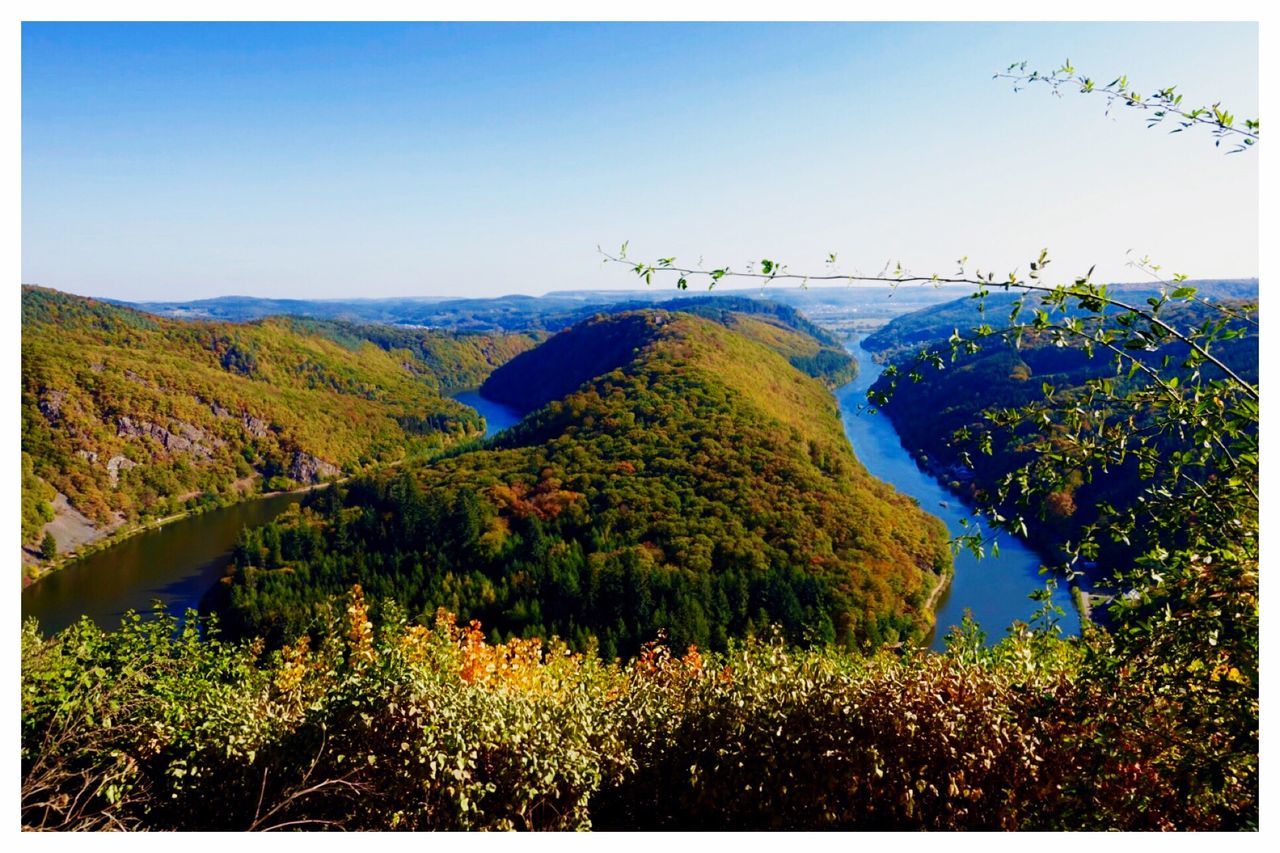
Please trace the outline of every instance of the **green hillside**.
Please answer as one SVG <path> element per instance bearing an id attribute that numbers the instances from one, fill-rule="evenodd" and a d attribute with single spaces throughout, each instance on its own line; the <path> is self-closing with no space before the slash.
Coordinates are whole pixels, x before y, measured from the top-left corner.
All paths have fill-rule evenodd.
<path id="1" fill-rule="evenodd" d="M 170 321 L 84 298 L 28 286 L 22 293 L 22 360 L 23 540 L 37 541 L 56 490 L 95 525 L 106 526 L 174 511 L 192 500 L 228 500 L 243 490 L 303 485 L 432 452 L 482 432 L 482 420 L 473 411 L 442 396 L 460 382 L 475 384 L 496 364 L 533 342 L 524 336 L 476 336 L 426 332 L 381 337 L 357 327 L 309 328 L 299 320 L 269 319 L 243 325 Z"/>
<path id="2" fill-rule="evenodd" d="M 1016 344 L 992 336 L 974 353 L 961 354 L 940 369 L 916 366 L 913 356 L 922 346 L 945 350 L 952 329 L 972 327 L 976 313 L 971 299 L 901 317 L 867 339 L 863 345 L 903 369 L 897 378 L 883 375 L 872 390 L 890 395 L 885 407 L 905 445 L 935 475 L 979 501 L 989 498 L 1007 478 L 1020 479 L 1020 470 L 1035 463 L 1052 450 L 1064 414 L 1086 405 L 1097 422 L 1122 416 L 1128 418 L 1130 431 L 1150 428 L 1145 411 L 1121 412 L 1117 405 L 1089 403 L 1088 383 L 1108 379 L 1119 396 L 1148 382 L 1142 372 L 1118 375 L 1109 354 L 1099 351 L 1091 355 L 1080 345 L 1059 346 L 1050 335 L 1025 332 Z M 1079 541 L 1083 530 L 1094 524 L 1106 529 L 1112 514 L 1105 509 L 1132 506 L 1152 476 L 1134 457 L 1122 465 L 1083 470 L 1058 460 L 1058 487 L 1036 499 L 1023 499 L 1015 485 L 1004 508 L 1025 518 L 1027 539 L 1048 554 L 1067 541 Z M 1227 327 L 1241 330 L 1242 336 L 1215 344 L 1214 353 L 1249 382 L 1257 383 L 1259 362 L 1257 326 L 1233 319 Z M 1097 561 L 1106 569 L 1116 567 L 1151 545 L 1141 529 L 1120 537 L 1102 536 Z M 1189 353 L 1183 344 L 1173 343 L 1137 355 L 1144 363 L 1167 374 L 1187 380 L 1192 372 L 1182 367 Z M 1210 306 L 1193 303 L 1166 305 L 1160 316 L 1180 327 L 1193 328 L 1222 317 Z M 1027 423 L 1013 431 L 994 427 L 988 414 L 1030 406 L 1039 410 L 1035 428 Z M 1176 459 L 1188 439 L 1171 433 L 1160 440 L 1161 458 Z M 1217 304 L 1256 319 L 1256 303 L 1222 299 Z M 993 327 L 1008 316 L 1007 305 L 990 316 Z M 1216 369 L 1207 364 L 1199 370 L 1207 379 L 1218 376 Z M 918 382 L 902 378 L 912 370 L 918 370 Z"/>
<path id="3" fill-rule="evenodd" d="M 606 656 L 631 653 L 662 630 L 676 643 L 723 649 L 730 638 L 778 624 L 792 641 L 870 645 L 921 636 L 933 622 L 928 601 L 951 564 L 943 525 L 863 470 L 843 435 L 833 399 L 821 382 L 798 371 L 781 354 L 725 326 L 688 314 L 648 311 L 597 317 L 558 335 L 495 372 L 483 389 L 492 399 L 540 408 L 491 446 L 362 478 L 315 498 L 307 509 L 247 535 L 238 550 L 235 582 L 227 592 L 231 628 L 283 640 L 314 627 L 323 601 L 359 580 L 376 604 L 392 598 L 414 615 L 429 616 L 440 605 L 491 626 L 503 635 L 562 636 L 581 648 L 596 638 Z"/>

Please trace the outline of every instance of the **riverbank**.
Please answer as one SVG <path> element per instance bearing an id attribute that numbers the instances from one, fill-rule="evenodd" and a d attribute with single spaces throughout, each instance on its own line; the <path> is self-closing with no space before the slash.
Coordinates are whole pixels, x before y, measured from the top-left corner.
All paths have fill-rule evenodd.
<path id="1" fill-rule="evenodd" d="M 141 534 L 159 529 L 172 523 L 255 501 L 261 501 L 287 495 L 301 495 L 385 468 L 393 468 L 420 457 L 414 456 L 368 466 L 354 473 L 292 489 L 256 493 L 249 488 L 263 479 L 260 473 L 232 482 L 239 496 L 217 495 L 214 499 L 162 517 L 125 522 L 98 529 L 106 531 L 100 536 L 78 538 L 83 544 L 50 562 L 38 562 L 32 549 L 22 546 L 22 588 L 27 589 L 41 580 L 72 566 L 86 558 L 119 545 Z M 495 432 L 488 418 L 496 416 L 506 427 L 512 422 L 502 406 L 485 401 L 486 408 L 471 406 L 487 419 L 485 432 L 465 436 L 425 457 L 429 459 L 441 458 L 474 441 L 483 441 Z M 199 493 L 179 497 L 188 500 L 199 497 Z"/>
<path id="2" fill-rule="evenodd" d="M 239 498 L 228 500 L 223 495 L 211 502 L 203 503 L 163 517 L 122 523 L 106 528 L 97 528 L 105 531 L 103 535 L 83 540 L 83 545 L 58 556 L 54 561 L 43 563 L 24 563 L 22 585 L 24 589 L 94 554 L 116 546 L 140 534 L 158 529 L 175 522 L 245 503 L 286 495 L 298 495 L 325 488 L 335 482 L 345 482 L 349 477 L 312 484 L 294 489 L 265 492 L 242 491 Z M 260 480 L 260 476 L 252 479 Z M 24 548 L 24 554 L 29 552 Z"/>
<path id="3" fill-rule="evenodd" d="M 201 609 L 205 595 L 224 576 L 235 545 L 244 529 L 267 524 L 306 494 L 380 470 L 397 467 L 411 461 L 440 459 L 464 444 L 485 440 L 472 433 L 435 452 L 371 466 L 346 476 L 293 489 L 268 492 L 242 492 L 241 499 L 199 505 L 120 529 L 115 535 L 58 562 L 57 570 L 42 573 L 39 582 L 25 584 L 21 594 L 23 616 L 36 618 L 44 631 L 58 631 L 86 615 L 106 629 L 114 628 L 128 610 L 145 611 L 157 600 L 177 614 L 189 608 Z"/>
<path id="4" fill-rule="evenodd" d="M 968 484 L 971 471 L 960 472 L 957 466 L 944 466 L 916 448 L 903 447 L 920 470 L 949 492 L 972 514 L 979 515 L 983 511 L 970 493 L 959 487 Z M 1097 602 L 1109 600 L 1107 596 L 1097 595 L 1082 586 L 1079 579 L 1080 575 L 1075 575 L 1066 584 L 1071 603 L 1081 624 L 1092 623 L 1092 605 Z M 1035 553 L 1046 567 L 1063 566 L 1065 555 L 1057 548 L 1046 543 L 1022 536 L 1012 531 L 1004 530 L 1007 535 Z M 887 412 L 881 413 L 893 423 L 893 417 Z M 966 479 L 957 478 L 962 472 Z"/>
<path id="5" fill-rule="evenodd" d="M 860 338 L 854 337 L 845 344 L 861 364 L 858 379 L 836 390 L 844 429 L 858 459 L 871 475 L 917 501 L 921 508 L 943 521 L 951 538 L 978 533 L 989 543 L 981 559 L 964 548 L 954 554 L 953 573 L 947 585 L 930 596 L 936 625 L 930 646 L 941 651 L 951 626 L 960 624 L 968 614 L 987 632 L 993 643 L 1015 622 L 1028 623 L 1040 605 L 1030 599 L 1030 594 L 1045 589 L 1045 578 L 1039 573 L 1044 561 L 1028 544 L 1015 537 L 988 528 L 974 512 L 964 495 L 952 490 L 947 483 L 921 467 L 904 446 L 896 428 L 886 414 L 869 411 L 865 394 L 885 368 L 860 346 Z M 1079 612 L 1068 589 L 1060 587 L 1052 592 L 1052 602 L 1065 612 L 1060 624 L 1067 635 L 1079 632 Z M 990 547 L 998 539 L 998 548 Z"/>
<path id="6" fill-rule="evenodd" d="M 944 594 L 950 590 L 954 573 L 954 568 L 941 576 L 923 605 L 923 609 L 932 616 L 932 626 L 920 645 L 927 647 L 933 644 L 938 632 L 938 608 Z"/>
<path id="7" fill-rule="evenodd" d="M 200 610 L 205 593 L 223 577 L 244 528 L 264 525 L 305 499 L 305 494 L 286 492 L 270 497 L 257 497 L 220 508 L 169 518 L 164 525 L 151 525 L 117 543 L 76 560 L 22 590 L 22 618 L 35 618 L 44 632 L 58 631 L 86 616 L 106 630 L 114 629 L 129 610 L 147 613 L 157 600 L 178 616 L 190 609 Z"/>

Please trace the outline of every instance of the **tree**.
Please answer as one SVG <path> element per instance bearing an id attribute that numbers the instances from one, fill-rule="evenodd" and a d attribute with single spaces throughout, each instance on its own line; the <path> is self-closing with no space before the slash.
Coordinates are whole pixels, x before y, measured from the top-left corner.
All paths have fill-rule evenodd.
<path id="1" fill-rule="evenodd" d="M 56 539 L 52 533 L 46 532 L 40 545 L 39 554 L 42 559 L 46 561 L 51 561 L 57 557 L 58 551 L 58 545 Z"/>

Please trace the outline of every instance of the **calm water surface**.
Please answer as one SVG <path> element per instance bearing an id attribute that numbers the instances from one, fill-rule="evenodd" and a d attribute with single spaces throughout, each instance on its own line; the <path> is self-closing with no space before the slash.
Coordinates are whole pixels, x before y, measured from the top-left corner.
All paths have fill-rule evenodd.
<path id="1" fill-rule="evenodd" d="M 854 339 L 849 348 L 859 360 L 859 378 L 836 390 L 845 430 L 858 458 L 874 476 L 893 485 L 897 490 L 916 499 L 924 510 L 942 519 L 953 537 L 972 532 L 977 521 L 959 497 L 920 468 L 904 447 L 888 416 L 857 411 L 866 401 L 865 394 L 883 370 L 860 345 L 860 339 Z M 950 626 L 959 624 L 968 609 L 992 641 L 999 640 L 1014 620 L 1027 621 L 1038 605 L 1027 598 L 1028 594 L 1043 587 L 1045 578 L 1038 573 L 1043 562 L 1033 551 L 1008 534 L 1000 533 L 998 537 L 999 555 L 977 559 L 967 550 L 955 556 L 955 574 L 950 588 L 940 603 L 932 647 L 941 649 Z M 1060 622 L 1065 633 L 1078 634 L 1079 622 L 1067 588 L 1059 587 L 1053 600 L 1066 612 Z M 969 520 L 970 528 L 963 528 L 960 520 Z"/>
<path id="2" fill-rule="evenodd" d="M 295 494 L 260 498 L 172 522 L 160 528 L 139 533 L 115 545 L 89 555 L 48 576 L 22 591 L 22 615 L 36 617 L 45 633 L 60 630 L 87 614 L 103 628 L 115 628 L 127 610 L 148 611 L 155 599 L 164 603 L 172 613 L 182 614 L 187 608 L 199 609 L 201 597 L 224 575 L 238 534 L 246 526 L 264 525 L 304 496 Z"/>
<path id="3" fill-rule="evenodd" d="M 453 399 L 476 410 L 486 419 L 486 428 L 485 437 L 489 438 L 514 425 L 522 418 L 522 414 L 513 408 L 492 401 L 482 397 L 477 390 L 461 391 L 453 395 Z"/>
<path id="4" fill-rule="evenodd" d="M 189 608 L 199 609 L 203 595 L 224 576 L 241 529 L 266 524 L 303 497 L 299 495 L 281 495 L 254 500 L 176 521 L 157 529 L 149 530 L 78 560 L 22 591 L 22 617 L 35 616 L 46 634 L 63 629 L 86 614 L 103 628 L 115 628 L 128 610 L 149 611 L 156 599 L 164 603 L 170 612 L 180 614 Z M 513 409 L 482 398 L 475 390 L 456 394 L 458 401 L 479 411 L 486 418 L 486 438 L 514 425 L 522 416 Z"/>

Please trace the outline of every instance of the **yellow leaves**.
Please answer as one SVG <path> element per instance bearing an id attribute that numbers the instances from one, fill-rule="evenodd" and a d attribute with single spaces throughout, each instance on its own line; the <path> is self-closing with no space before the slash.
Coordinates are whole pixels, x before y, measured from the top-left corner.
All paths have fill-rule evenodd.
<path id="1" fill-rule="evenodd" d="M 355 584 L 350 591 L 348 608 L 349 628 L 347 636 L 350 661 L 357 666 L 374 662 L 376 655 L 373 644 L 373 627 L 368 615 L 367 605 L 364 600 L 362 588 L 359 584 Z"/>
<path id="2" fill-rule="evenodd" d="M 281 694 L 291 694 L 298 690 L 307 671 L 310 638 L 304 635 L 295 643 L 284 647 L 281 651 L 282 661 L 273 680 L 273 685 Z"/>
<path id="3" fill-rule="evenodd" d="M 420 625 L 407 626 L 404 632 L 397 640 L 398 647 L 401 652 L 410 663 L 420 663 L 426 660 L 429 652 L 431 643 L 436 635 L 432 630 Z M 440 613 L 445 613 L 442 608 Z M 448 614 L 451 620 L 452 615 Z"/>
<path id="4" fill-rule="evenodd" d="M 1251 683 L 1250 679 L 1236 667 L 1230 665 L 1225 661 L 1217 664 L 1212 671 L 1210 675 L 1210 679 L 1215 682 L 1225 680 L 1235 684 L 1246 685 Z"/>

